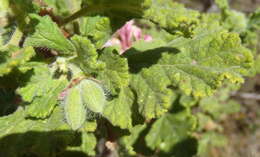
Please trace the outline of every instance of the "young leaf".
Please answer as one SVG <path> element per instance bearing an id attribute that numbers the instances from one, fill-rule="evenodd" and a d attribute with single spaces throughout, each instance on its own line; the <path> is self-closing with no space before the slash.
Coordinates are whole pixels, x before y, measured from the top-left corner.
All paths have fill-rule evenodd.
<path id="1" fill-rule="evenodd" d="M 37 47 L 46 47 L 58 51 L 60 55 L 73 55 L 73 52 L 75 52 L 75 49 L 71 42 L 67 39 L 64 36 L 57 24 L 53 22 L 49 16 L 45 16 L 43 17 L 33 14 L 32 13 L 31 18 L 38 21 L 39 22 L 36 26 L 35 28 L 35 32 L 27 38 L 26 39 L 24 45 L 27 46 L 27 45 Z"/>
<path id="2" fill-rule="evenodd" d="M 117 98 L 115 98 L 107 104 L 104 111 L 104 115 L 114 126 L 118 126 L 123 129 L 128 129 L 132 127 L 132 120 L 131 115 L 132 117 L 132 112 L 131 110 L 134 99 L 134 98 L 133 94 L 129 88 L 125 88 L 121 90 Z"/>
<path id="3" fill-rule="evenodd" d="M 7 74 L 12 71 L 12 69 L 21 65 L 22 65 L 31 59 L 35 54 L 35 53 L 32 47 L 28 46 L 30 47 L 26 47 L 22 49 L 20 49 L 16 48 L 8 50 L 3 50 L 5 51 L 0 50 L 1 55 L 0 58 L 0 76 L 6 75 Z"/>
<path id="4" fill-rule="evenodd" d="M 79 86 L 75 86 L 75 87 L 68 89 L 64 102 L 64 109 L 66 122 L 70 125 L 73 130 L 77 130 L 78 129 L 82 126 L 86 119 L 86 110 L 81 96 L 81 92 Z"/>
<path id="5" fill-rule="evenodd" d="M 195 118 L 189 115 L 185 112 L 180 112 L 182 113 L 174 114 L 168 114 L 168 113 L 164 115 L 154 123 L 151 129 L 145 138 L 145 140 L 147 144 L 151 149 L 156 150 L 154 149 L 159 149 L 165 152 L 169 152 L 174 145 L 188 137 L 189 133 L 189 132 L 193 130 L 196 124 L 196 122 Z"/>
<path id="6" fill-rule="evenodd" d="M 85 79 L 87 80 L 82 80 L 79 85 L 80 86 L 80 90 L 81 96 L 85 106 L 92 111 L 98 113 L 103 113 L 103 110 L 106 104 L 106 97 L 104 91 L 101 86 L 101 85 L 91 80 L 89 80 Z"/>

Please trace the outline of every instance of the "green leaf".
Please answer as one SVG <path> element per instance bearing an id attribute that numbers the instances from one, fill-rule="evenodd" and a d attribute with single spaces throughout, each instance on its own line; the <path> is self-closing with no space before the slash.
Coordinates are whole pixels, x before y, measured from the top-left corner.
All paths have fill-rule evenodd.
<path id="1" fill-rule="evenodd" d="M 25 109 L 19 108 L 14 113 L 4 117 L 0 117 L 0 139 L 1 137 L 0 144 L 1 150 L 0 155 L 16 157 L 23 155 L 25 153 L 35 153 L 40 157 L 51 156 L 59 150 L 60 151 L 65 149 L 65 147 L 71 143 L 74 137 L 73 133 L 69 131 L 69 127 L 64 123 L 63 119 L 63 115 L 62 111 L 60 107 L 56 107 L 53 112 L 51 116 L 47 119 L 43 120 L 33 120 L 25 118 L 26 116 Z M 56 144 L 59 143 L 59 145 Z"/>
<path id="2" fill-rule="evenodd" d="M 96 153 L 95 149 L 97 144 L 97 140 L 94 134 L 93 133 L 81 132 L 81 145 L 77 147 L 70 147 L 66 150 L 73 151 L 78 151 L 78 152 L 86 154 L 91 156 L 95 156 L 96 154 Z"/>
<path id="3" fill-rule="evenodd" d="M 120 19 L 130 19 L 136 17 L 140 17 L 142 14 L 144 9 L 149 5 L 149 1 L 143 0 L 123 0 L 125 1 L 117 0 L 84 0 L 83 3 L 83 4 L 87 6 L 86 9 L 86 14 L 100 14 L 107 15 L 113 18 Z"/>
<path id="4" fill-rule="evenodd" d="M 168 113 L 164 115 L 160 118 L 153 124 L 151 129 L 145 138 L 145 140 L 147 144 L 151 149 L 156 150 L 154 149 L 159 149 L 165 152 L 169 152 L 174 145 L 188 137 L 190 132 L 193 130 L 196 125 L 196 120 L 194 117 L 190 116 L 185 112 L 180 112 L 182 113 L 174 114 L 168 114 Z"/>
<path id="5" fill-rule="evenodd" d="M 98 54 L 95 48 L 95 47 L 88 38 L 76 35 L 72 37 L 72 41 L 76 49 L 77 54 L 77 58 L 75 58 L 75 64 L 79 66 L 85 73 L 89 74 L 96 71 L 96 70 L 103 69 L 105 65 L 101 62 L 97 60 L 98 56 Z"/>
<path id="6" fill-rule="evenodd" d="M 200 101 L 199 105 L 202 110 L 210 115 L 212 115 L 215 119 L 219 118 L 224 115 L 235 113 L 240 111 L 240 104 L 234 100 L 230 99 L 230 97 L 229 96 L 232 88 L 231 87 L 227 87 L 221 89 L 212 96 L 204 98 Z"/>
<path id="7" fill-rule="evenodd" d="M 70 125 L 73 130 L 77 130 L 78 129 L 83 125 L 86 120 L 87 113 L 81 96 L 81 91 L 79 86 L 76 86 L 67 90 L 66 95 L 64 102 L 64 111 L 66 122 Z"/>
<path id="8" fill-rule="evenodd" d="M 255 9 L 257 10 L 255 11 L 250 15 L 248 23 L 248 27 L 251 29 L 260 29 L 260 8 L 257 8 L 259 9 Z"/>
<path id="9" fill-rule="evenodd" d="M 82 131 L 89 132 L 94 132 L 95 131 L 97 127 L 97 123 L 96 120 L 91 121 L 87 120 L 83 125 L 82 127 Z"/>
<path id="10" fill-rule="evenodd" d="M 200 137 L 198 144 L 198 150 L 197 154 L 200 155 L 205 155 L 208 151 L 210 147 L 223 147 L 227 145 L 227 140 L 225 136 L 214 132 L 208 132 L 204 134 Z"/>
<path id="11" fill-rule="evenodd" d="M 83 132 L 82 135 L 82 141 L 81 148 L 82 152 L 86 153 L 88 155 L 94 156 L 96 154 L 95 149 L 97 142 L 97 140 L 94 134 L 93 133 L 89 133 Z"/>
<path id="12" fill-rule="evenodd" d="M 9 73 L 15 68 L 24 64 L 32 58 L 35 54 L 35 53 L 32 47 L 26 47 L 22 49 L 14 48 L 9 48 L 6 50 L 0 50 L 1 55 L 0 58 L 0 77 Z"/>
<path id="13" fill-rule="evenodd" d="M 132 112 L 131 110 L 134 99 L 134 98 L 133 94 L 129 88 L 125 88 L 121 90 L 117 98 L 115 98 L 107 104 L 104 111 L 104 115 L 114 126 L 118 126 L 123 129 L 128 129 L 132 127 L 132 120 L 131 115 L 132 117 Z"/>
<path id="14" fill-rule="evenodd" d="M 44 95 L 39 97 L 36 97 L 33 101 L 28 107 L 26 113 L 27 111 L 28 116 L 32 117 L 41 118 L 45 118 L 50 115 L 54 108 L 58 103 L 58 97 L 59 95 L 66 86 L 68 82 L 66 81 L 68 80 L 52 80 L 52 85 L 48 92 L 44 93 Z M 49 83 L 48 85 L 50 85 Z"/>
<path id="15" fill-rule="evenodd" d="M 28 0 L 8 0 L 9 2 L 9 7 L 12 15 L 13 13 L 14 17 L 16 22 L 17 20 L 18 27 L 22 30 L 24 30 L 26 28 L 26 24 L 28 24 L 29 20 L 28 15 L 31 13 L 38 13 L 40 9 L 40 7 L 34 2 L 36 1 Z M 2 3 L 1 4 L 2 6 Z"/>
<path id="16" fill-rule="evenodd" d="M 139 111 L 146 119 L 150 119 L 156 117 L 158 117 L 165 113 L 170 107 L 172 103 L 172 99 L 170 98 L 175 95 L 174 94 L 171 89 L 167 89 L 167 84 L 170 84 L 169 80 L 159 71 L 155 71 L 151 72 L 151 70 L 145 69 L 144 69 L 141 74 L 136 75 L 138 74 L 133 75 L 130 84 L 131 87 L 135 92 L 137 96 L 137 101 L 139 105 Z"/>
<path id="17" fill-rule="evenodd" d="M 54 15 L 64 16 L 68 16 L 68 15 L 73 13 L 80 9 L 81 8 L 81 4 L 82 0 L 60 0 L 56 1 L 50 0 L 44 0 L 44 3 L 48 5 L 48 7 L 52 8 L 52 9 L 54 13 Z"/>
<path id="18" fill-rule="evenodd" d="M 134 55 L 139 64 L 131 64 L 132 69 L 137 69 L 137 73 L 132 76 L 130 85 L 137 94 L 137 99 L 139 106 L 139 111 L 147 118 L 152 118 L 160 115 L 168 109 L 172 103 L 170 99 L 171 95 L 171 91 L 169 87 L 173 86 L 179 88 L 184 94 L 199 97 L 203 97 L 212 95 L 216 89 L 222 86 L 224 82 L 229 82 L 234 84 L 243 82 L 243 78 L 242 75 L 247 75 L 249 70 L 253 65 L 253 57 L 250 51 L 242 46 L 238 34 L 219 30 L 213 27 L 208 29 L 214 29 L 209 31 L 205 28 L 198 28 L 194 31 L 195 37 L 191 39 L 179 38 L 172 41 L 167 44 L 175 47 L 177 49 L 165 49 L 162 53 L 157 54 L 150 50 Z M 149 51 L 151 53 L 150 60 L 155 60 L 151 63 L 142 58 L 144 53 L 148 54 Z"/>
<path id="19" fill-rule="evenodd" d="M 33 68 L 33 72 L 32 75 L 24 87 L 21 87 L 17 89 L 17 93 L 22 96 L 22 99 L 27 102 L 32 102 L 35 97 L 40 97 L 44 95 L 51 90 L 53 86 L 57 83 L 52 77 L 50 70 L 49 72 L 49 67 L 45 64 L 36 62 L 32 62 L 32 63 L 28 65 L 32 67 L 30 68 Z"/>
<path id="20" fill-rule="evenodd" d="M 31 18 L 38 21 L 39 22 L 35 27 L 35 32 L 27 38 L 26 39 L 24 45 L 27 45 L 37 47 L 45 47 L 56 50 L 61 55 L 73 55 L 73 53 L 75 50 L 75 49 L 71 42 L 67 39 L 64 36 L 59 28 L 56 23 L 53 22 L 49 16 L 45 16 L 43 17 L 33 14 L 32 13 Z"/>
<path id="21" fill-rule="evenodd" d="M 124 136 L 122 138 L 121 137 L 119 142 L 124 148 L 122 149 L 126 149 L 127 153 L 127 154 L 132 155 L 136 155 L 136 151 L 135 153 L 133 146 L 138 139 L 140 135 L 141 132 L 146 128 L 146 124 L 142 125 L 137 125 L 130 129 L 130 135 Z"/>
<path id="22" fill-rule="evenodd" d="M 151 4 L 148 9 L 145 10 L 143 17 L 156 23 L 161 27 L 172 33 L 180 33 L 184 35 L 185 36 L 190 36 L 195 25 L 199 22 L 198 20 L 199 14 L 197 11 L 186 9 L 182 4 L 176 3 L 171 0 L 150 0 Z"/>
<path id="23" fill-rule="evenodd" d="M 215 2 L 220 9 L 224 10 L 229 9 L 229 5 L 227 0 L 215 0 Z"/>
<path id="24" fill-rule="evenodd" d="M 97 49 L 100 49 L 111 36 L 112 32 L 112 29 L 110 25 L 110 19 L 106 17 L 99 16 L 96 16 L 92 17 L 84 17 L 80 19 L 79 18 L 80 32 L 82 36 L 84 36 L 88 37 L 95 45 Z"/>
<path id="25" fill-rule="evenodd" d="M 91 80 L 82 80 L 79 85 L 80 86 L 81 94 L 82 99 L 86 107 L 90 110 L 97 113 L 103 113 L 104 108 L 106 104 L 106 97 L 104 91 L 101 86 L 101 85 Z"/>
<path id="26" fill-rule="evenodd" d="M 117 95 L 115 94 L 119 93 L 119 90 L 127 86 L 128 86 L 129 80 L 129 75 L 128 68 L 127 59 L 120 56 L 119 55 L 117 51 L 112 47 L 108 47 L 110 48 L 105 48 L 102 54 L 99 59 L 100 61 L 104 62 L 106 66 L 105 67 L 103 70 L 99 71 L 97 75 L 97 79 L 100 80 L 109 91 L 112 95 Z"/>
<path id="27" fill-rule="evenodd" d="M 36 62 L 32 62 L 29 64 L 24 66 L 28 66 L 27 69 L 29 68 L 33 68 L 32 76 L 29 78 L 28 83 L 27 81 L 24 87 L 22 87 L 18 88 L 16 92 L 22 97 L 23 101 L 30 103 L 28 107 L 26 112 L 29 117 L 40 118 L 45 118 L 50 115 L 50 114 L 55 106 L 58 102 L 58 96 L 66 86 L 69 82 L 65 79 L 53 79 L 50 71 L 48 65 L 42 63 Z"/>

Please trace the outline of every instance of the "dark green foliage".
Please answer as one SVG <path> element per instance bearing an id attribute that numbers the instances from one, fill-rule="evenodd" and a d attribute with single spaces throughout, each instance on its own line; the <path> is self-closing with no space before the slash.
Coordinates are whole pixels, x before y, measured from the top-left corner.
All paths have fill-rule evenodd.
<path id="1" fill-rule="evenodd" d="M 220 13 L 203 13 L 185 8 L 182 4 L 168 0 L 59 0 L 27 1 L 1 0 L 0 5 L 0 11 L 8 22 L 0 31 L 1 35 L 0 42 L 0 156 L 11 157 L 23 157 L 106 156 L 110 154 L 122 156 L 158 156 L 187 157 L 205 155 L 209 147 L 224 147 L 227 141 L 221 133 L 222 129 L 218 122 L 222 117 L 239 111 L 240 105 L 230 98 L 230 93 L 238 89 L 245 76 L 253 76 L 259 69 L 259 64 L 254 62 L 260 58 L 257 52 L 257 46 L 260 21 L 259 10 L 248 16 L 244 14 L 230 9 L 226 0 L 216 0 Z M 6 34 L 11 28 L 10 20 L 17 22 L 15 30 L 9 41 L 5 42 Z M 129 48 L 124 52 L 119 46 L 125 44 L 123 37 L 128 33 L 133 36 L 127 43 Z M 134 24 L 123 26 L 129 19 L 134 19 Z M 109 46 L 109 39 L 118 44 Z M 122 26 L 127 31 L 118 30 Z M 48 11 L 48 6 L 54 9 Z"/>

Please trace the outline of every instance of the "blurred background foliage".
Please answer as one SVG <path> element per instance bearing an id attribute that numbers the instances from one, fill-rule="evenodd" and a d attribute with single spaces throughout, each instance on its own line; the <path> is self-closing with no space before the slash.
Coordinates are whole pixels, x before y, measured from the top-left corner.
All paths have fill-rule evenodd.
<path id="1" fill-rule="evenodd" d="M 245 83 L 238 92 L 232 94 L 232 97 L 240 104 L 240 111 L 220 118 L 219 123 L 223 130 L 223 134 L 227 136 L 226 137 L 227 146 L 222 148 L 212 147 L 209 152 L 205 154 L 205 156 L 216 157 L 260 157 L 260 92 L 260 74 L 256 75 L 256 76 L 247 78 Z M 247 15 L 249 15 L 256 10 L 260 8 L 260 0 L 229 0 L 229 4 L 232 9 L 245 13 Z M 214 12 L 219 10 L 213 0 L 176 0 L 182 3 L 187 7 L 205 12 Z M 260 43 L 257 43 L 256 51 L 259 55 L 260 51 Z M 214 124 L 209 124 L 208 127 L 214 126 Z M 217 145 L 222 143 L 218 143 L 210 142 Z M 206 99 L 202 104 L 207 103 Z M 260 64 L 258 59 L 256 64 Z M 258 40 L 260 36 L 258 31 Z M 206 136 L 211 136 L 213 135 L 207 134 Z M 259 68 L 255 70 L 259 72 Z M 205 140 L 201 142 L 207 143 Z M 211 110 L 206 108 L 209 112 Z M 210 140 L 215 139 L 211 137 Z M 219 115 L 213 115 L 214 117 Z"/>

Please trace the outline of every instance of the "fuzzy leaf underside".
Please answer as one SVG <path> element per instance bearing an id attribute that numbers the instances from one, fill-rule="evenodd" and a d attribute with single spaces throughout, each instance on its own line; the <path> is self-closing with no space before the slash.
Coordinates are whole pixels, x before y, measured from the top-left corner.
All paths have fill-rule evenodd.
<path id="1" fill-rule="evenodd" d="M 83 100 L 85 106 L 90 110 L 97 113 L 102 113 L 106 104 L 106 96 L 103 89 L 100 84 L 91 80 L 82 80 L 79 85 L 81 90 L 81 96 Z"/>
<path id="2" fill-rule="evenodd" d="M 171 87 L 177 87 L 186 95 L 191 95 L 195 97 L 203 97 L 212 95 L 216 89 L 222 86 L 223 82 L 228 81 L 232 83 L 242 83 L 243 81 L 242 75 L 246 75 L 248 69 L 252 67 L 253 63 L 253 58 L 251 52 L 242 46 L 238 34 L 234 33 L 229 33 L 223 30 L 213 28 L 213 30 L 209 30 L 205 33 L 205 27 L 204 29 L 204 33 L 200 32 L 204 28 L 198 28 L 198 30 L 194 31 L 196 36 L 192 39 L 179 38 L 167 44 L 179 50 L 174 52 L 168 51 L 162 53 L 156 64 L 141 69 L 141 71 L 136 74 L 132 75 L 130 86 L 137 94 L 137 99 L 139 106 L 139 112 L 147 118 L 150 119 L 159 116 L 166 111 L 171 105 Z M 137 54 L 135 58 L 139 58 Z M 141 66 L 136 64 L 135 66 Z"/>
<path id="3" fill-rule="evenodd" d="M 132 112 L 131 110 L 134 99 L 134 98 L 133 94 L 129 88 L 126 88 L 121 90 L 117 98 L 114 98 L 112 101 L 108 102 L 108 106 L 107 104 L 104 111 L 104 115 L 114 126 L 118 126 L 123 129 L 128 129 L 132 127 L 132 120 L 131 115 L 132 117 Z"/>
<path id="4" fill-rule="evenodd" d="M 29 46 L 19 50 L 8 50 L 12 52 L 10 53 L 12 54 L 6 54 L 10 52 L 0 50 L 1 55 L 0 58 L 0 77 L 9 73 L 15 68 L 24 64 L 32 58 L 35 54 L 35 53 L 32 47 Z"/>
<path id="5" fill-rule="evenodd" d="M 84 123 L 86 119 L 87 113 L 85 106 L 82 99 L 79 86 L 75 86 L 75 87 L 68 89 L 63 105 L 64 107 L 64 111 L 66 122 L 70 125 L 73 130 L 76 130 L 80 128 Z"/>
<path id="6" fill-rule="evenodd" d="M 67 39 L 64 36 L 59 28 L 56 23 L 53 22 L 49 16 L 40 17 L 40 16 L 33 14 L 31 16 L 32 19 L 38 20 L 39 23 L 37 24 L 35 28 L 35 32 L 33 34 L 26 38 L 24 45 L 26 46 L 27 45 L 37 47 L 45 47 L 58 51 L 59 54 L 62 55 L 72 55 L 75 50 L 75 49 L 71 42 Z"/>
<path id="7" fill-rule="evenodd" d="M 196 119 L 185 112 L 180 112 L 182 113 L 174 114 L 168 114 L 170 113 L 165 114 L 160 118 L 153 124 L 151 129 L 147 135 L 146 134 L 145 140 L 147 144 L 151 149 L 155 149 L 157 148 L 161 150 L 166 152 L 170 151 L 173 146 L 179 142 L 180 142 L 189 136 L 189 132 L 193 130 L 196 125 Z"/>

